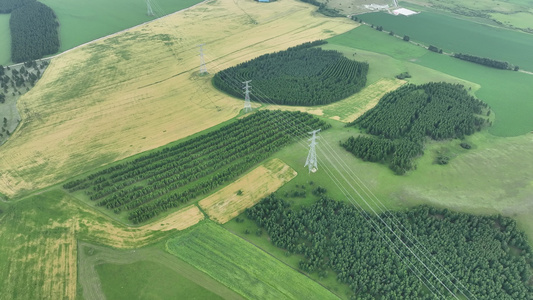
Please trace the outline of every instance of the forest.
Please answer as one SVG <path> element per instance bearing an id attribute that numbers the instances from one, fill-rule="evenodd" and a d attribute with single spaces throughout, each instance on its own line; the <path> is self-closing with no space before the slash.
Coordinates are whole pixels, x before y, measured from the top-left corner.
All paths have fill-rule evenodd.
<path id="1" fill-rule="evenodd" d="M 214 86 L 223 91 L 236 97 L 243 98 L 243 91 L 235 87 L 235 78 L 246 80 L 252 80 L 252 100 L 254 100 L 254 88 L 263 92 L 259 95 L 255 95 L 261 98 L 267 98 L 273 103 L 285 105 L 296 105 L 307 106 L 328 104 L 345 98 L 359 91 L 365 86 L 368 69 L 368 64 L 351 60 L 343 56 L 340 52 L 332 50 L 324 50 L 313 47 L 327 43 L 324 41 L 315 41 L 296 46 L 283 51 L 262 55 L 250 61 L 245 62 L 216 73 L 213 79 Z"/>
<path id="2" fill-rule="evenodd" d="M 33 1 L 12 11 L 10 19 L 11 42 L 11 49 L 12 61 L 17 63 L 41 58 L 47 55 L 52 54 L 57 52 L 60 44 L 59 39 L 59 31 L 58 33 L 59 24 L 56 19 L 56 15 L 51 8 L 37 1 Z"/>
<path id="3" fill-rule="evenodd" d="M 134 223 L 143 222 L 171 208 L 176 207 L 198 196 L 206 194 L 231 181 L 278 150 L 294 141 L 293 136 L 303 135 L 296 129 L 303 125 L 315 128 L 327 129 L 330 125 L 308 114 L 299 112 L 259 111 L 252 115 L 212 132 L 142 156 L 134 160 L 115 165 L 77 180 L 66 183 L 63 187 L 71 193 L 82 189 L 86 197 L 97 204 L 115 212 L 129 211 L 128 219 Z M 280 122 L 286 123 L 280 127 Z"/>
<path id="4" fill-rule="evenodd" d="M 485 58 L 467 54 L 455 53 L 454 52 L 453 57 L 463 60 L 483 65 L 494 68 L 506 70 L 510 70 L 512 69 L 516 71 L 520 68 L 517 66 L 513 66 L 507 62 L 495 60 L 489 58 Z"/>
<path id="5" fill-rule="evenodd" d="M 473 134 L 489 124 L 488 119 L 483 118 L 481 114 L 490 114 L 487 104 L 469 95 L 462 85 L 441 82 L 418 85 L 408 84 L 382 97 L 376 106 L 348 125 L 360 128 L 367 136 L 352 137 L 341 143 L 344 148 L 361 159 L 376 162 L 388 163 L 390 168 L 398 174 L 402 174 L 415 167 L 413 159 L 423 153 L 424 139 L 428 137 L 434 140 L 440 140 L 458 138 Z"/>
<path id="6" fill-rule="evenodd" d="M 519 231 L 513 219 L 500 216 L 477 216 L 424 206 L 415 207 L 404 211 L 389 211 L 376 215 L 372 215 L 349 204 L 332 200 L 322 196 L 315 204 L 297 211 L 292 210 L 288 202 L 273 194 L 248 210 L 245 215 L 265 231 L 274 245 L 285 250 L 287 255 L 302 255 L 298 266 L 305 273 L 317 272 L 320 277 L 327 277 L 331 271 L 338 281 L 348 285 L 353 292 L 352 299 L 435 299 L 437 295 L 443 295 L 443 299 L 452 297 L 451 293 L 437 281 L 427 269 L 416 259 L 415 254 L 438 275 L 439 279 L 457 296 L 465 295 L 470 299 L 533 299 L 532 277 L 533 255 L 523 232 Z M 429 257 L 434 257 L 439 264 L 430 262 Z M 418 278 L 426 278 L 424 282 Z"/>

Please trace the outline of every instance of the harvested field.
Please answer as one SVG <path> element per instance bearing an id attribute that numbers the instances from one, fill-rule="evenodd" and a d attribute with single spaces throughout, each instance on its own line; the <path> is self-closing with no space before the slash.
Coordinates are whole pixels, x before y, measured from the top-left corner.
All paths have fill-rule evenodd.
<path id="1" fill-rule="evenodd" d="M 361 91 L 341 101 L 327 105 L 310 107 L 298 106 L 272 106 L 267 107 L 267 109 L 279 109 L 291 111 L 301 111 L 320 116 L 324 116 L 336 120 L 347 123 L 351 122 L 378 103 L 379 99 L 387 93 L 396 89 L 405 83 L 405 81 L 396 79 L 382 79 L 366 87 Z"/>
<path id="2" fill-rule="evenodd" d="M 8 142 L 0 148 L 0 167 L 3 171 L 0 192 L 8 196 L 14 196 L 24 191 L 44 187 L 114 161 L 161 146 L 218 124 L 237 115 L 242 107 L 242 102 L 216 91 L 210 84 L 211 76 L 198 76 L 199 61 L 197 44 L 205 43 L 207 68 L 214 71 L 228 67 L 263 54 L 284 49 L 308 41 L 327 38 L 354 28 L 357 24 L 347 19 L 323 17 L 314 13 L 315 7 L 301 2 L 288 0 L 264 5 L 251 1 L 224 1 L 209 1 L 191 9 L 136 28 L 118 35 L 74 50 L 53 60 L 44 76 L 31 91 L 19 99 L 18 109 L 25 108 L 21 125 Z M 29 120 L 27 115 L 39 113 L 40 120 Z"/>
<path id="3" fill-rule="evenodd" d="M 294 178 L 297 174 L 294 170 L 282 161 L 278 159 L 273 159 L 256 168 L 233 183 L 199 202 L 199 206 L 207 213 L 209 217 L 219 223 L 224 224 L 240 214 L 247 208 L 251 207 L 258 202 L 264 197 L 274 192 L 284 184 Z"/>

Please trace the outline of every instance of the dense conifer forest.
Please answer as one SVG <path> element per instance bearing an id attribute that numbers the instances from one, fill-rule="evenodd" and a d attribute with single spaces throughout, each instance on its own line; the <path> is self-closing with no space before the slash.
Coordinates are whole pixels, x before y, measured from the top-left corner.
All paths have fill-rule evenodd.
<path id="1" fill-rule="evenodd" d="M 335 276 L 339 282 L 347 284 L 354 293 L 352 299 L 436 299 L 435 295 L 453 296 L 415 259 L 414 254 L 423 258 L 422 251 L 426 251 L 443 265 L 432 265 L 426 258 L 424 263 L 431 266 L 440 279 L 452 292 L 460 297 L 462 292 L 470 299 L 533 299 L 532 277 L 533 255 L 523 232 L 519 231 L 512 219 L 499 216 L 476 216 L 423 206 L 413 208 L 406 211 L 382 213 L 379 217 L 361 212 L 353 206 L 323 197 L 315 204 L 297 211 L 292 210 L 289 204 L 273 194 L 246 211 L 247 216 L 267 232 L 273 244 L 286 250 L 288 255 L 301 254 L 303 258 L 298 265 L 303 272 L 317 272 L 321 277 Z M 424 285 L 414 272 L 415 267 L 422 271 L 423 276 L 430 281 Z M 434 266 L 448 270 L 455 278 L 446 279 Z M 383 224 L 380 218 L 400 236 L 402 241 Z M 412 235 L 401 235 L 399 228 L 406 230 Z M 407 250 L 403 243 L 413 248 L 413 253 Z M 413 261 L 412 265 L 405 264 L 407 260 Z M 450 280 L 454 281 L 456 289 Z"/>
<path id="2" fill-rule="evenodd" d="M 24 5 L 12 10 L 10 21 L 11 41 L 12 39 L 11 49 L 12 61 L 17 63 L 42 58 L 43 56 L 55 53 L 59 50 L 59 34 L 58 30 L 59 24 L 56 19 L 56 15 L 51 8 L 39 2 L 32 1 Z"/>
<path id="3" fill-rule="evenodd" d="M 351 60 L 343 56 L 340 52 L 329 50 L 328 51 L 313 47 L 327 43 L 323 41 L 315 41 L 290 48 L 284 51 L 263 55 L 252 60 L 216 73 L 213 79 L 213 84 L 221 90 L 236 97 L 243 98 L 243 91 L 236 87 L 236 78 L 244 80 L 252 80 L 252 95 L 255 88 L 263 93 L 256 95 L 262 98 L 267 98 L 276 104 L 309 106 L 326 104 L 343 99 L 359 91 L 365 86 L 368 69 L 368 64 Z"/>
<path id="4" fill-rule="evenodd" d="M 374 108 L 368 111 L 349 125 L 358 127 L 370 136 L 351 137 L 340 144 L 346 149 L 358 157 L 368 161 L 388 163 L 391 169 L 398 174 L 402 174 L 414 168 L 413 159 L 423 153 L 424 141 L 426 137 L 436 140 L 462 138 L 466 135 L 470 135 L 487 125 L 488 120 L 481 117 L 489 109 L 485 103 L 469 95 L 462 85 L 446 83 L 429 83 L 421 86 L 409 84 L 385 95 Z"/>
<path id="5" fill-rule="evenodd" d="M 198 196 L 206 194 L 230 182 L 254 165 L 265 159 L 274 152 L 293 142 L 293 137 L 302 135 L 294 124 L 303 124 L 316 128 L 327 129 L 330 125 L 306 113 L 281 111 L 260 111 L 243 119 L 212 132 L 140 157 L 134 160 L 118 164 L 80 179 L 66 183 L 63 187 L 71 192 L 82 190 L 90 200 L 117 213 L 129 211 L 128 219 L 134 223 L 143 222 L 171 208 L 179 206 Z M 290 123 L 280 127 L 281 121 Z"/>

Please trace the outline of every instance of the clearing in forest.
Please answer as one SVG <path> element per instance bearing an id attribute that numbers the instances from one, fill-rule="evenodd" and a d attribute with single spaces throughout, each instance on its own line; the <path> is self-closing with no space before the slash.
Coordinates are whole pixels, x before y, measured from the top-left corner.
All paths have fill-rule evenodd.
<path id="1" fill-rule="evenodd" d="M 346 123 L 352 122 L 358 117 L 376 105 L 381 97 L 382 97 L 387 93 L 397 89 L 405 83 L 405 81 L 396 79 L 386 79 L 384 78 L 366 87 L 359 92 L 341 101 L 326 105 L 310 107 L 302 106 L 284 106 L 280 107 L 276 106 L 269 106 L 268 109 L 280 109 L 288 111 L 299 111 L 326 117 Z"/>
<path id="2" fill-rule="evenodd" d="M 328 38 L 357 27 L 355 22 L 342 18 L 327 18 L 315 13 L 316 7 L 302 2 L 290 0 L 265 4 L 252 1 L 237 1 L 223 0 L 206 2 L 190 9 L 135 28 L 115 36 L 79 48 L 53 59 L 46 73 L 31 91 L 19 99 L 19 108 L 24 107 L 21 124 L 8 143 L 0 147 L 2 176 L 0 180 L 0 193 L 13 197 L 22 191 L 45 187 L 111 162 L 148 150 L 153 149 L 219 124 L 237 115 L 243 106 L 243 102 L 221 93 L 211 86 L 211 75 L 198 76 L 199 59 L 197 45 L 203 42 L 208 71 L 212 73 L 264 54 L 285 49 L 305 42 Z M 27 120 L 28 114 L 40 114 L 40 120 Z"/>
<path id="3" fill-rule="evenodd" d="M 261 200 L 262 198 L 275 191 L 284 184 L 293 178 L 298 174 L 292 168 L 279 159 L 273 159 L 256 168 L 233 183 L 225 187 L 219 191 L 202 200 L 197 204 L 207 213 L 209 217 L 219 223 L 224 224 L 240 214 L 247 208 L 251 207 Z"/>

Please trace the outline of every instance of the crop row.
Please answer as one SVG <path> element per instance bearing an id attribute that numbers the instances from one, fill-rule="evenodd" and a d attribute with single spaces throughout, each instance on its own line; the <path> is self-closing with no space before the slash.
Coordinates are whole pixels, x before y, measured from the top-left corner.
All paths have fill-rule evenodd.
<path id="1" fill-rule="evenodd" d="M 298 112 L 260 111 L 245 118 L 225 126 L 217 130 L 141 156 L 133 160 L 122 162 L 76 180 L 66 183 L 63 187 L 70 192 L 82 191 L 91 200 L 96 201 L 97 205 L 118 212 L 129 211 L 128 219 L 134 223 L 146 221 L 162 212 L 205 194 L 235 178 L 282 147 L 292 142 L 293 135 L 300 135 L 309 128 L 319 128 L 326 129 L 329 125 L 310 115 Z M 306 130 L 300 130 L 303 124 Z"/>

